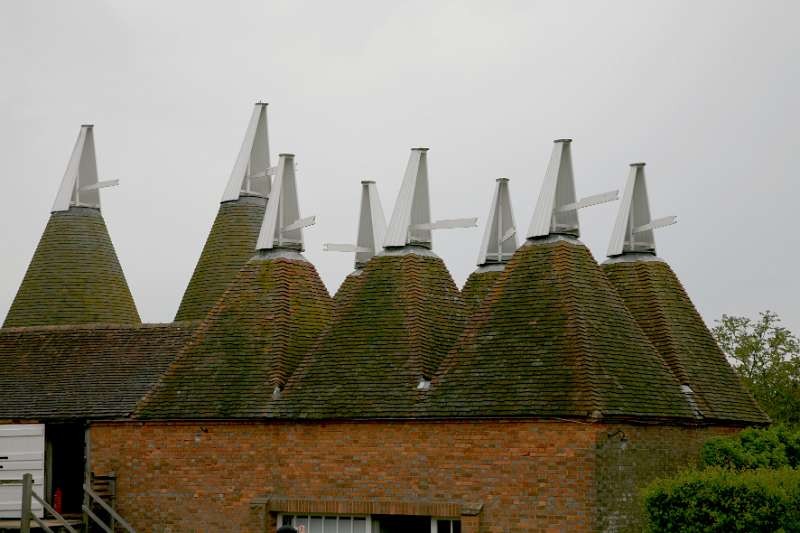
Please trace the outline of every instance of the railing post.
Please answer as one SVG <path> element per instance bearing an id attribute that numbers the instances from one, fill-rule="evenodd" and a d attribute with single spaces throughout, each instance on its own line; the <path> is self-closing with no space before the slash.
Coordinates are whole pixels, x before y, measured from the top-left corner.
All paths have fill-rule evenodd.
<path id="1" fill-rule="evenodd" d="M 89 517 L 86 510 L 91 506 L 89 495 L 87 491 L 87 487 L 91 487 L 91 472 L 87 469 L 85 473 L 85 478 L 83 488 L 84 488 L 83 495 L 82 517 L 83 521 L 83 529 L 84 533 L 89 533 Z"/>
<path id="2" fill-rule="evenodd" d="M 33 476 L 29 473 L 25 473 L 23 476 L 22 493 L 22 501 L 21 518 L 20 533 L 30 533 L 30 525 L 31 519 Z"/>

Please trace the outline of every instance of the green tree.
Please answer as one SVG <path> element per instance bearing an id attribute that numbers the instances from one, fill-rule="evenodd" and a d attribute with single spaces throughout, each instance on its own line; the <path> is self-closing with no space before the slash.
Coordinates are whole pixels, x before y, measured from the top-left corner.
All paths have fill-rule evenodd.
<path id="1" fill-rule="evenodd" d="M 800 343 L 795 335 L 782 325 L 777 313 L 765 311 L 755 320 L 745 317 L 723 315 L 712 331 L 721 348 L 730 359 L 735 369 L 751 392 L 774 421 L 795 424 L 800 423 Z"/>

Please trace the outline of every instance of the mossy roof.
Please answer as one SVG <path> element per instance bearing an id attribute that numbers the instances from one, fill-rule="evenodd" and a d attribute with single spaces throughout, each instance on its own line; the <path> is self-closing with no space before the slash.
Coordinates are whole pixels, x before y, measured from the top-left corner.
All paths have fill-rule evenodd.
<path id="1" fill-rule="evenodd" d="M 691 419 L 694 414 L 665 363 L 639 327 L 585 246 L 573 239 L 557 239 L 553 242 L 528 242 L 516 252 L 453 348 L 434 379 L 423 410 L 427 416 L 530 416 Z"/>
<path id="2" fill-rule="evenodd" d="M 338 300 L 333 320 L 290 380 L 275 410 L 276 416 L 299 418 L 376 418 L 413 416 L 419 394 L 417 387 L 423 377 L 429 379 L 462 330 L 465 323 L 465 307 L 458 290 L 442 260 L 429 252 L 375 256 L 365 265 L 361 274 L 350 281 L 345 298 Z"/>
<path id="3" fill-rule="evenodd" d="M 47 326 L 0 329 L 0 419 L 76 419 L 122 417 L 130 414 L 139 400 L 150 390 L 189 338 L 198 322 L 180 322 L 171 324 Z"/>
<path id="4" fill-rule="evenodd" d="M 194 271 L 184 294 L 175 318 L 177 320 L 191 320 L 204 318 L 243 266 L 255 253 L 256 243 L 265 211 L 266 199 L 258 196 L 241 196 L 238 200 L 222 202 Z"/>
<path id="5" fill-rule="evenodd" d="M 98 323 L 131 324 L 140 323 L 140 318 L 100 210 L 94 208 L 72 207 L 68 210 L 52 213 L 22 282 L 5 320 L 4 327 L 44 326 Z"/>
<path id="6" fill-rule="evenodd" d="M 643 330 L 668 364 L 679 381 L 690 386 L 694 393 L 698 405 L 705 418 L 763 423 L 768 421 L 767 417 L 744 387 L 725 358 L 679 280 L 667 263 L 659 260 L 613 262 L 603 265 L 603 269 Z"/>
<path id="7" fill-rule="evenodd" d="M 265 416 L 275 387 L 283 386 L 302 356 L 307 352 L 328 322 L 334 304 L 313 265 L 304 259 L 290 259 L 274 255 L 268 256 L 257 255 L 246 263 L 198 328 L 192 338 L 152 391 L 137 409 L 135 416 L 142 418 L 168 419 L 173 418 L 257 418 Z"/>
<path id="8" fill-rule="evenodd" d="M 464 301 L 470 314 L 476 312 L 485 297 L 503 272 L 499 270 L 481 270 L 479 269 L 470 275 L 464 285 L 461 292 Z"/>

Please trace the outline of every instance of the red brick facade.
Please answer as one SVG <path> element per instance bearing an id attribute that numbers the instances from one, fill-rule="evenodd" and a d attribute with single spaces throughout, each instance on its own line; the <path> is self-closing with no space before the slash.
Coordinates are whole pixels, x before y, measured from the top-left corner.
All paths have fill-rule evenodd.
<path id="1" fill-rule="evenodd" d="M 116 473 L 118 480 L 118 509 L 138 530 L 158 533 L 200 531 L 269 531 L 278 512 L 414 514 L 461 518 L 464 533 L 629 530 L 639 521 L 635 508 L 614 503 L 623 492 L 659 473 L 668 472 L 694 459 L 702 441 L 720 430 L 533 421 L 407 422 L 331 422 L 327 423 L 227 422 L 101 423 L 91 425 L 91 458 L 93 471 L 98 474 Z"/>

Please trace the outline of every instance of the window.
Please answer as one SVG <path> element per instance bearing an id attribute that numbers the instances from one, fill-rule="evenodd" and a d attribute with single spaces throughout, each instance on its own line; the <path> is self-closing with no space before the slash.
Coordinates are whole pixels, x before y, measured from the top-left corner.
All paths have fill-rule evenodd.
<path id="1" fill-rule="evenodd" d="M 432 533 L 461 533 L 461 524 L 460 520 L 444 519 L 432 519 L 432 523 L 431 530 Z"/>
<path id="2" fill-rule="evenodd" d="M 371 528 L 371 523 L 368 516 L 335 516 L 313 515 L 285 515 L 279 516 L 279 525 L 289 525 L 299 529 L 299 526 L 303 526 L 306 533 L 372 533 Z"/>

